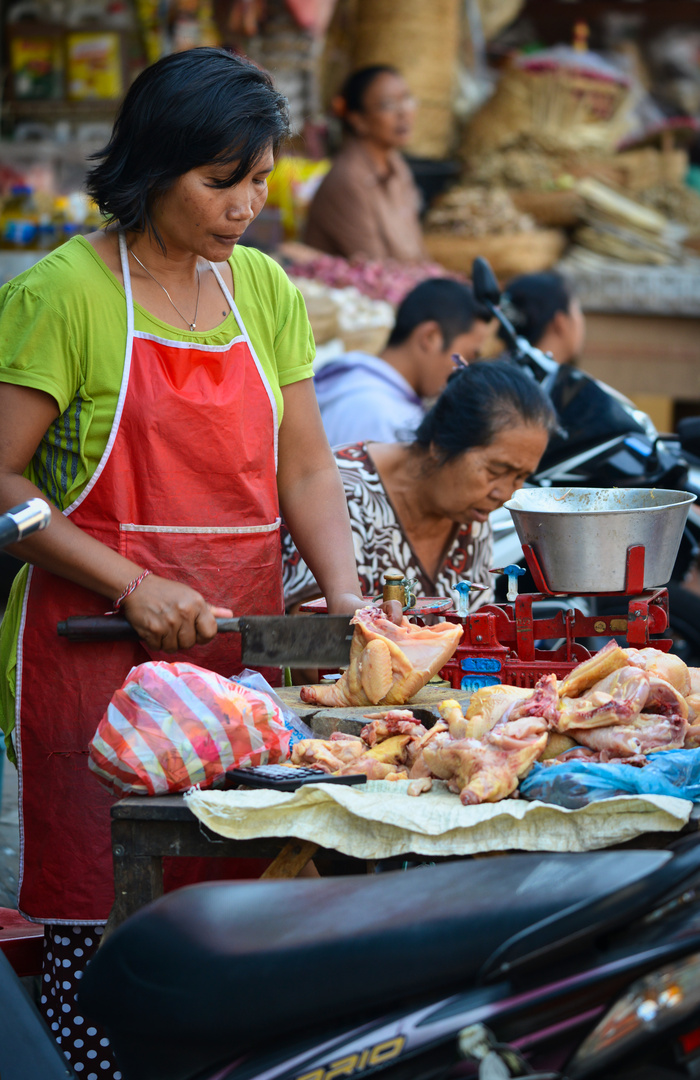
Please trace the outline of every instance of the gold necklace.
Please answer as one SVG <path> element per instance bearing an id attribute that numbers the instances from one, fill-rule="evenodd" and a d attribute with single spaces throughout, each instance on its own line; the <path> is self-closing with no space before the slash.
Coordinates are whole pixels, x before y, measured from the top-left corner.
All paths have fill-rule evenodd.
<path id="1" fill-rule="evenodd" d="M 196 327 L 196 320 L 197 318 L 201 284 L 199 266 L 196 267 L 197 279 L 197 297 L 194 317 L 191 323 L 182 313 L 172 300 L 167 290 L 154 276 L 135 254 L 130 248 L 129 252 L 146 273 L 155 281 L 163 291 L 171 304 L 181 318 L 188 326 L 190 331 L 194 331 Z"/>

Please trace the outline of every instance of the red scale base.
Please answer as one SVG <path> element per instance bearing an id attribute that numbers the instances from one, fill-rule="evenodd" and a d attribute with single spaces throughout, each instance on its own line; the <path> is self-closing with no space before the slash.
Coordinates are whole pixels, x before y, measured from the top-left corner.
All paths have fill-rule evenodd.
<path id="1" fill-rule="evenodd" d="M 483 686 L 499 683 L 532 688 L 542 675 L 552 673 L 562 679 L 578 664 L 593 654 L 577 638 L 624 637 L 629 647 L 642 648 L 650 646 L 668 652 L 672 644 L 671 639 L 661 637 L 669 627 L 668 593 L 664 587 L 646 591 L 643 586 L 645 549 L 640 546 L 630 547 L 626 555 L 626 589 L 619 593 L 588 593 L 579 595 L 620 597 L 621 614 L 588 616 L 574 608 L 558 612 L 551 618 L 534 618 L 532 610 L 533 603 L 557 595 L 548 587 L 534 549 L 526 545 L 523 552 L 539 593 L 519 595 L 512 604 L 485 605 L 474 614 L 461 618 L 452 610 L 444 612 L 444 617 L 464 625 L 464 636 L 453 656 L 439 673 L 456 689 L 467 689 L 473 692 Z M 536 641 L 561 640 L 556 649 L 537 649 Z"/>

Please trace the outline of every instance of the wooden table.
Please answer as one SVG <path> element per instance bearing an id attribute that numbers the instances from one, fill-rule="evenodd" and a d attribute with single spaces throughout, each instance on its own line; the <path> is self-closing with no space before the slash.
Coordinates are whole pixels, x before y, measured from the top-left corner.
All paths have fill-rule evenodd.
<path id="1" fill-rule="evenodd" d="M 367 865 L 333 850 L 293 838 L 265 838 L 243 841 L 225 839 L 210 831 L 190 811 L 181 795 L 161 796 L 129 796 L 113 805 L 111 830 L 115 883 L 115 903 L 108 925 L 110 930 L 142 906 L 163 894 L 163 857 L 170 856 L 260 858 L 274 860 L 264 873 L 264 877 L 295 877 L 316 854 L 329 862 L 342 864 L 345 873 Z M 367 721 L 364 717 L 367 707 L 335 709 L 304 705 L 300 700 L 298 686 L 277 690 L 285 702 L 310 725 L 316 737 L 326 738 L 336 729 L 357 735 Z M 465 703 L 470 694 L 452 690 L 445 685 L 424 687 L 415 697 L 411 705 L 418 719 L 430 724 L 439 718 L 437 703 L 445 697 L 454 697 Z"/>
<path id="2" fill-rule="evenodd" d="M 292 838 L 257 838 L 253 840 L 230 840 L 217 835 L 200 822 L 187 806 L 182 795 L 156 797 L 132 796 L 121 800 L 112 806 L 112 843 L 115 879 L 115 903 L 107 927 L 108 933 L 141 907 L 164 894 L 162 861 L 165 856 L 260 858 L 273 860 L 263 877 L 294 878 L 315 855 L 338 865 L 341 873 L 365 872 L 374 865 L 330 849 L 323 848 L 311 842 Z M 647 833 L 620 844 L 619 848 L 661 848 L 676 840 L 700 829 L 700 804 L 696 804 L 686 825 L 679 832 Z M 507 853 L 499 851 L 465 857 L 478 858 Z M 424 856 L 406 855 L 402 858 L 422 860 Z"/>
<path id="3" fill-rule="evenodd" d="M 201 823 L 188 808 L 182 795 L 130 796 L 113 805 L 111 831 L 115 886 L 115 904 L 109 919 L 108 929 L 113 929 L 142 906 L 163 895 L 163 858 L 169 856 L 225 857 L 271 859 L 272 863 L 264 873 L 264 877 L 296 877 L 316 853 L 330 859 L 346 861 L 350 858 L 307 841 L 285 838 L 261 838 L 253 840 L 231 840 L 218 836 Z"/>

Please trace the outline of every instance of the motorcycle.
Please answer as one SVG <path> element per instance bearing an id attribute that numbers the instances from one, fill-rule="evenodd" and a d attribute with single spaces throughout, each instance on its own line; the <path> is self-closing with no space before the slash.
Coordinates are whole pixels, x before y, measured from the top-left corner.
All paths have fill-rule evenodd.
<path id="1" fill-rule="evenodd" d="M 571 854 L 511 854 L 379 874 L 286 881 L 220 882 L 191 886 L 166 895 L 136 913 L 109 936 L 86 969 L 78 997 L 87 1024 L 97 1021 L 106 1028 L 124 1080 L 337 1080 L 370 1076 L 388 1080 L 497 1080 L 525 1076 L 534 1080 L 683 1080 L 700 1075 L 700 841 L 691 835 L 662 850 L 629 849 Z M 0 1074 L 4 1080 L 76 1080 L 34 1007 L 16 988 L 8 964 L 0 962 Z"/>
<path id="2" fill-rule="evenodd" d="M 559 430 L 553 435 L 536 474 L 529 479 L 528 485 L 542 487 L 623 487 L 662 488 L 688 491 L 700 497 L 700 417 L 680 421 L 677 435 L 659 435 L 650 418 L 616 390 L 569 365 L 560 365 L 518 334 L 500 307 L 500 289 L 487 261 L 479 257 L 473 263 L 473 286 L 476 298 L 497 320 L 507 340 L 508 356 L 512 362 L 528 370 L 550 396 L 559 420 Z M 690 666 L 700 665 L 700 596 L 686 588 L 683 583 L 697 562 L 700 550 L 700 502 L 691 507 L 669 586 L 670 632 L 674 640 L 673 650 Z M 521 546 L 508 511 L 503 508 L 490 516 L 494 535 L 494 565 L 524 564 Z M 599 598 L 592 602 L 577 598 L 575 604 L 589 613 L 610 614 L 616 601 Z M 520 582 L 522 591 L 536 591 L 529 573 Z M 505 601 L 505 584 L 498 582 L 497 600 Z M 548 608 L 561 606 L 561 601 L 546 601 Z"/>

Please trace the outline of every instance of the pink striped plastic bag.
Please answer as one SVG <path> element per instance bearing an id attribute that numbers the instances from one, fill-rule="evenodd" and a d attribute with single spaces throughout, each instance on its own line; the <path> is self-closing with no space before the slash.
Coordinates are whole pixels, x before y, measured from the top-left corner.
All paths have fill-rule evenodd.
<path id="1" fill-rule="evenodd" d="M 128 793 L 157 795 L 184 791 L 197 783 L 204 788 L 212 786 L 233 766 L 275 763 L 288 758 L 290 737 L 277 704 L 265 693 L 249 688 L 203 668 L 184 662 L 171 663 L 156 661 L 133 667 L 121 688 L 115 692 L 89 746 L 89 766 L 101 782 L 117 796 Z"/>

